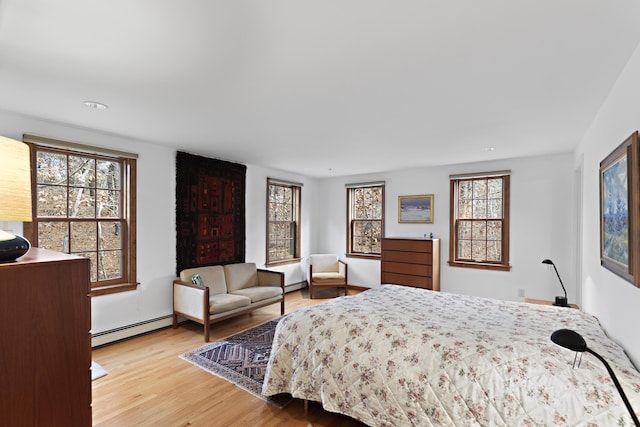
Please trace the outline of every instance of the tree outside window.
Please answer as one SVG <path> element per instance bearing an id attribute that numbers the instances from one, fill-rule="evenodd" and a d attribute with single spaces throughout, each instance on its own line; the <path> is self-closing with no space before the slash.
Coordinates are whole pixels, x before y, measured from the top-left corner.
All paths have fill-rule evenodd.
<path id="1" fill-rule="evenodd" d="M 379 257 L 381 253 L 381 243 L 383 234 L 384 214 L 384 183 L 376 183 L 374 184 L 361 184 L 347 185 L 348 210 L 347 215 L 348 219 L 347 226 L 348 245 L 347 255 L 352 256 L 375 257 Z"/>
<path id="2" fill-rule="evenodd" d="M 450 265 L 460 267 L 483 268 L 488 269 L 509 270 L 509 173 L 494 174 L 486 176 L 472 176 L 451 179 L 451 192 Z"/>

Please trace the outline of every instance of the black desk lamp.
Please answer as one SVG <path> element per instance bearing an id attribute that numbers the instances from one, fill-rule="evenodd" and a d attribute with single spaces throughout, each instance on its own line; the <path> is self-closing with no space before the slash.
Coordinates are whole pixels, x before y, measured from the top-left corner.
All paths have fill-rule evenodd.
<path id="1" fill-rule="evenodd" d="M 640 423 L 618 380 L 610 366 L 604 358 L 592 350 L 588 348 L 586 343 L 583 337 L 575 331 L 567 329 L 559 329 L 552 333 L 551 340 L 556 344 L 573 351 L 580 352 L 587 352 L 592 354 L 604 364 L 618 391 L 635 424 L 635 426 L 640 427 Z M 575 358 L 574 360 L 574 368 L 575 366 Z"/>
<path id="2" fill-rule="evenodd" d="M 569 307 L 566 290 L 563 284 L 556 267 L 554 263 L 549 259 L 544 259 L 542 262 L 543 264 L 552 265 L 556 273 L 561 285 L 564 292 L 564 297 L 558 296 L 555 297 L 555 302 L 552 304 L 556 306 Z"/>

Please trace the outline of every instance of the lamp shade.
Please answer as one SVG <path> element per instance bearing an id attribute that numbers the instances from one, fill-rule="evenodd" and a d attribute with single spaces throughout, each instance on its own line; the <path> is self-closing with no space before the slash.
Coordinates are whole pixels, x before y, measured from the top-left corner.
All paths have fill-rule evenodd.
<path id="1" fill-rule="evenodd" d="M 19 141 L 5 137 L 0 136 L 0 220 L 7 221 L 19 221 L 28 222 L 32 220 L 30 162 L 30 151 L 28 145 Z"/>

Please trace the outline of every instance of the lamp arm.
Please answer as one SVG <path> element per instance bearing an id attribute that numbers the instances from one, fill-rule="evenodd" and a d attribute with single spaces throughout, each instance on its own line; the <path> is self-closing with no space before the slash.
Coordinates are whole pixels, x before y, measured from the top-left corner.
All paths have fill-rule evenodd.
<path id="1" fill-rule="evenodd" d="M 559 280 L 565 295 L 565 301 L 567 298 L 567 293 L 562 281 L 555 265 L 556 264 L 552 264 Z"/>
<path id="2" fill-rule="evenodd" d="M 610 366 L 606 360 L 601 356 L 592 350 L 587 347 L 585 350 L 600 360 L 605 366 L 617 389 L 631 417 L 634 422 L 636 427 L 640 427 L 640 422 L 637 417 L 626 396 L 615 374 Z"/>

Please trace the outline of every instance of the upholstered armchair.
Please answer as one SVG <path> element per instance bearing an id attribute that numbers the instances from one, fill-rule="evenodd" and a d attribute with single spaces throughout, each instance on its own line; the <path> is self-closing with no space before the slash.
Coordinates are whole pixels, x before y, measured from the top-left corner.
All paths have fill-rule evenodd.
<path id="1" fill-rule="evenodd" d="M 339 293 L 339 288 L 343 288 L 346 296 L 347 294 L 347 273 L 348 271 L 346 263 L 338 259 L 338 256 L 334 254 L 314 254 L 310 256 L 309 265 L 309 293 L 310 299 L 313 299 L 313 291 L 317 288 L 326 288 L 330 287 L 337 288 Z"/>

